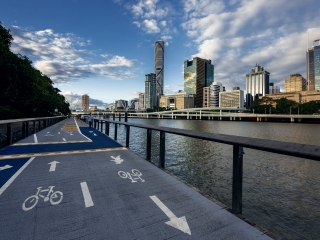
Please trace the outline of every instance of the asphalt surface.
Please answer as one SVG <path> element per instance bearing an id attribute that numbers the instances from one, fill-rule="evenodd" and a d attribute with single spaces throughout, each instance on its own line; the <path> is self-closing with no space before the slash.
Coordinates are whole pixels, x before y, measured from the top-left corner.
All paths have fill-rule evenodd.
<path id="1" fill-rule="evenodd" d="M 173 177 L 101 133 L 94 129 L 89 129 L 86 124 L 77 121 L 79 131 L 61 131 L 67 126 L 74 123 L 74 119 L 68 119 L 37 133 L 37 144 L 33 135 L 15 145 L 0 151 L 0 224 L 0 239 L 270 239 L 269 237 L 200 194 Z M 61 146 L 66 147 L 61 154 Z M 19 155 L 28 155 L 23 159 Z M 52 136 L 44 137 L 49 132 Z"/>

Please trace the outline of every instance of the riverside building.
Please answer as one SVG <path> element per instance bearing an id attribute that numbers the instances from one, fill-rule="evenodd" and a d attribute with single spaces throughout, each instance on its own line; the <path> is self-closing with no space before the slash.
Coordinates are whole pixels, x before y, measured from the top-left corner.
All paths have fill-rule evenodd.
<path id="1" fill-rule="evenodd" d="M 220 82 L 214 82 L 208 87 L 204 87 L 203 100 L 203 107 L 219 107 L 219 93 L 225 91 L 225 89 Z"/>
<path id="2" fill-rule="evenodd" d="M 269 93 L 269 77 L 270 73 L 268 71 L 264 70 L 264 68 L 256 64 L 256 66 L 252 69 L 251 73 L 246 74 L 246 93 L 251 95 L 255 100 L 257 98 L 256 97 L 261 95 L 264 96 Z"/>
<path id="3" fill-rule="evenodd" d="M 90 106 L 89 105 L 89 97 L 86 93 L 85 95 L 82 95 L 82 110 L 87 111 L 88 111 Z"/>
<path id="4" fill-rule="evenodd" d="M 187 94 L 187 93 L 180 90 L 178 93 L 173 94 L 169 95 L 161 96 L 160 101 L 160 107 L 161 107 L 179 110 L 182 109 L 194 108 L 194 96 L 192 95 Z"/>
<path id="5" fill-rule="evenodd" d="M 145 109 L 152 108 L 157 106 L 156 85 L 156 74 L 152 73 L 145 75 L 145 90 L 144 101 L 144 105 Z"/>
<path id="6" fill-rule="evenodd" d="M 240 108 L 240 109 L 244 108 L 244 92 L 242 89 L 241 91 L 239 87 L 234 87 L 233 90 L 232 90 L 228 92 L 220 92 L 219 95 L 219 107 L 225 107 L 236 108 Z"/>
<path id="7" fill-rule="evenodd" d="M 314 40 L 314 46 L 311 46 L 313 47 L 307 49 L 306 56 L 306 72 L 307 90 L 309 91 L 316 90 L 320 90 L 320 43 L 320 39 L 316 39 L 318 40 Z M 316 46 L 317 42 L 319 44 Z"/>
<path id="8" fill-rule="evenodd" d="M 211 60 L 208 60 L 197 57 L 195 57 L 191 60 L 184 61 L 184 91 L 188 94 L 194 94 L 194 107 L 204 107 L 203 100 L 203 91 L 204 87 L 209 87 L 214 81 L 214 65 L 211 64 Z"/>
<path id="9" fill-rule="evenodd" d="M 286 78 L 285 81 L 285 92 L 291 92 L 306 91 L 306 79 L 301 76 L 301 74 L 297 73 L 293 74 L 290 74 L 290 78 Z"/>
<path id="10" fill-rule="evenodd" d="M 159 106 L 160 97 L 163 95 L 164 77 L 164 41 L 160 40 L 156 40 L 158 41 L 155 41 L 154 56 L 154 72 L 156 76 L 156 91 L 155 89 L 156 99 L 155 106 Z"/>

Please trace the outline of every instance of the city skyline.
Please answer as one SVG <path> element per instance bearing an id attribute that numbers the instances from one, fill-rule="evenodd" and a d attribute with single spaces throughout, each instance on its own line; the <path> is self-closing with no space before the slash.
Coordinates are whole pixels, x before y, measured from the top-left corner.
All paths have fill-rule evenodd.
<path id="1" fill-rule="evenodd" d="M 320 5 L 314 0 L 299 2 L 286 0 L 273 2 L 264 0 L 240 1 L 233 0 L 227 1 L 204 0 L 200 1 L 178 1 L 140 0 L 124 1 L 120 0 L 87 2 L 83 0 L 62 2 L 50 1 L 40 2 L 34 5 L 21 0 L 14 0 L 4 3 L 0 11 L 2 25 L 11 30 L 14 40 L 11 48 L 13 52 L 25 55 L 32 60 L 34 66 L 53 80 L 71 104 L 81 104 L 81 96 L 87 93 L 90 97 L 90 104 L 101 105 L 120 99 L 128 100 L 137 97 L 140 92 L 144 92 L 144 75 L 154 71 L 154 42 L 159 39 L 165 42 L 165 57 L 164 94 L 171 94 L 183 89 L 183 62 L 196 56 L 205 59 L 210 59 L 215 67 L 215 81 L 222 83 L 228 92 L 235 86 L 245 89 L 245 74 L 249 72 L 256 63 L 264 67 L 270 74 L 270 82 L 284 90 L 284 81 L 290 74 L 299 73 L 306 78 L 306 45 L 311 46 L 313 40 L 320 38 L 319 15 Z"/>

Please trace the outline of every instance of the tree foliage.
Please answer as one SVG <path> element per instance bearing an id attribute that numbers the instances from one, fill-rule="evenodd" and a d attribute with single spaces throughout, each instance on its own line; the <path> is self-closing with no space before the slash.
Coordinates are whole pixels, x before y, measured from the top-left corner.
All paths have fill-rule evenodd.
<path id="1" fill-rule="evenodd" d="M 0 84 L 1 88 L 0 101 L 0 119 L 35 117 L 53 116 L 55 108 L 58 108 L 59 112 L 66 114 L 70 113 L 69 106 L 64 97 L 58 93 L 57 89 L 53 87 L 53 83 L 51 79 L 32 66 L 32 61 L 25 56 L 11 52 L 10 48 L 13 38 L 9 30 L 2 26 L 0 21 Z"/>
<path id="2" fill-rule="evenodd" d="M 285 98 L 282 98 L 275 100 L 275 106 L 274 108 L 271 104 L 272 100 L 273 99 L 264 97 L 265 98 L 255 100 L 252 104 L 251 107 L 251 111 L 253 111 L 256 113 L 270 113 L 270 109 L 272 114 L 307 114 L 320 113 L 320 101 L 318 100 L 314 101 L 310 101 L 306 103 L 300 104 L 292 100 L 289 100 Z"/>

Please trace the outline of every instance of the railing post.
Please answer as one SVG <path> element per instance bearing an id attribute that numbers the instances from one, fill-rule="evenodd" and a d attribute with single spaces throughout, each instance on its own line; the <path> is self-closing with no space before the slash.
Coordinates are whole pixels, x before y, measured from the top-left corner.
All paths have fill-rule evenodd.
<path id="1" fill-rule="evenodd" d="M 114 136 L 114 140 L 117 140 L 117 124 L 115 123 Z"/>
<path id="2" fill-rule="evenodd" d="M 25 123 L 25 134 L 27 138 L 29 135 L 29 123 L 27 120 Z"/>
<path id="3" fill-rule="evenodd" d="M 33 132 L 35 135 L 36 131 L 36 123 L 34 119 L 33 121 Z"/>
<path id="4" fill-rule="evenodd" d="M 25 126 L 25 122 L 22 122 L 22 138 L 25 138 L 26 136 Z"/>
<path id="5" fill-rule="evenodd" d="M 158 166 L 159 168 L 163 168 L 164 170 L 165 166 L 165 133 L 164 131 L 160 131 L 160 147 L 159 162 Z"/>
<path id="6" fill-rule="evenodd" d="M 115 121 L 115 112 L 113 115 L 113 121 Z"/>
<path id="7" fill-rule="evenodd" d="M 108 137 L 109 135 L 109 122 L 105 122 L 105 133 Z"/>
<path id="8" fill-rule="evenodd" d="M 96 120 L 92 120 L 94 121 L 94 127 L 96 130 Z"/>
<path id="9" fill-rule="evenodd" d="M 41 120 L 38 120 L 38 131 L 42 130 L 41 129 Z"/>
<path id="10" fill-rule="evenodd" d="M 233 145 L 233 175 L 232 196 L 232 212 L 236 214 L 242 214 L 242 193 L 243 173 L 243 156 L 244 152 L 243 151 L 243 147 L 238 145 Z"/>
<path id="11" fill-rule="evenodd" d="M 121 121 L 121 112 L 118 113 L 119 121 Z"/>
<path id="12" fill-rule="evenodd" d="M 147 139 L 146 154 L 146 160 L 150 161 L 151 159 L 151 143 L 152 135 L 152 131 L 151 129 L 147 129 Z"/>
<path id="13" fill-rule="evenodd" d="M 130 126 L 126 126 L 126 148 L 129 148 L 129 144 L 130 134 Z"/>
<path id="14" fill-rule="evenodd" d="M 8 123 L 7 126 L 7 144 L 8 146 L 12 144 L 12 128 L 11 123 Z"/>
<path id="15" fill-rule="evenodd" d="M 128 114 L 129 113 L 125 112 L 125 122 L 129 121 L 128 120 Z"/>

